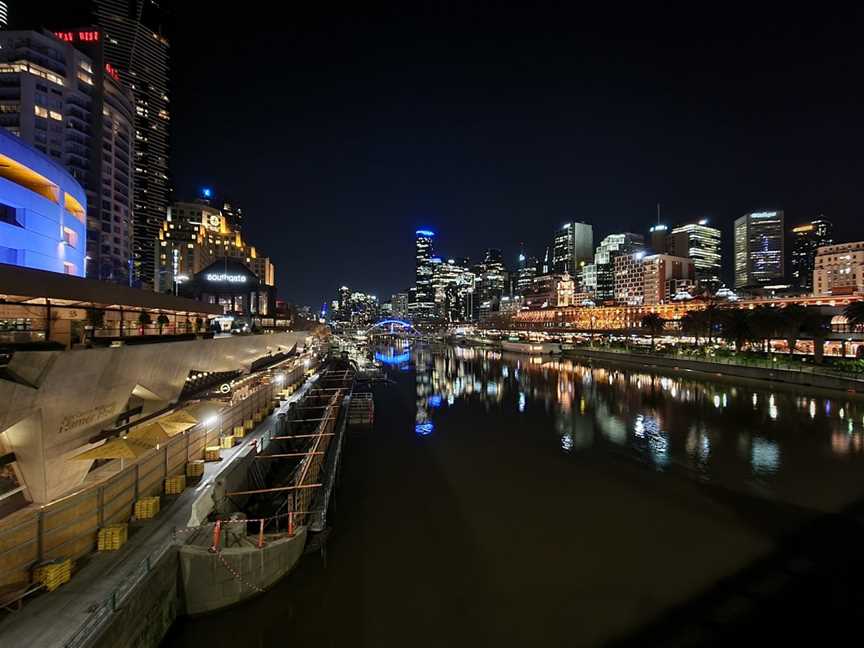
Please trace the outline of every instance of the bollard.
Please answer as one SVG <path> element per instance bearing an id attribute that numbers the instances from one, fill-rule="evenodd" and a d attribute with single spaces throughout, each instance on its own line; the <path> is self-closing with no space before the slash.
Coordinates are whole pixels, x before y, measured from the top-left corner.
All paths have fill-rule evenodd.
<path id="1" fill-rule="evenodd" d="M 259 549 L 263 548 L 264 544 L 264 519 L 262 518 L 259 522 L 259 526 L 258 547 Z"/>
<path id="2" fill-rule="evenodd" d="M 288 524 L 288 531 L 289 537 L 293 537 L 294 533 L 293 512 L 294 511 L 290 511 L 289 513 Z"/>

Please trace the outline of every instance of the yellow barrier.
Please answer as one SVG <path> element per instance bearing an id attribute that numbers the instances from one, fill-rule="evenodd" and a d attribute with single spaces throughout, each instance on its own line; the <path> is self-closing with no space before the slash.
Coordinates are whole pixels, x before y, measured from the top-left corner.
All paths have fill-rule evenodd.
<path id="1" fill-rule="evenodd" d="M 221 449 L 229 449 L 234 447 L 235 438 L 232 434 L 228 436 L 221 437 Z"/>

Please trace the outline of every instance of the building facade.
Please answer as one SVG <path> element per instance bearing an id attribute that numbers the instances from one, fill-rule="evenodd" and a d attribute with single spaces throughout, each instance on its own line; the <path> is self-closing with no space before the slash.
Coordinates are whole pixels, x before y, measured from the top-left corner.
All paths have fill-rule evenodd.
<path id="1" fill-rule="evenodd" d="M 58 162 L 85 188 L 88 203 L 87 276 L 128 284 L 132 255 L 133 219 L 132 182 L 134 146 L 132 98 L 112 67 L 103 62 L 102 36 L 99 31 L 87 29 L 53 33 L 29 31 L 0 32 L 0 125 Z"/>
<path id="2" fill-rule="evenodd" d="M 823 296 L 864 294 L 864 241 L 858 242 L 830 245 L 819 248 L 815 258 L 813 278 L 813 296 Z"/>
<path id="3" fill-rule="evenodd" d="M 785 243 L 784 238 L 784 211 L 751 212 L 735 220 L 734 232 L 735 289 L 760 287 L 782 282 L 784 278 Z"/>
<path id="4" fill-rule="evenodd" d="M 83 187 L 54 160 L 26 144 L 19 138 L 0 129 L 0 263 L 67 274 L 81 277 L 85 276 L 87 223 L 87 199 Z"/>
<path id="5" fill-rule="evenodd" d="M 415 284 L 414 299 L 411 305 L 412 317 L 416 320 L 428 320 L 434 316 L 435 300 L 433 284 L 434 270 L 433 256 L 434 246 L 434 231 L 421 229 L 415 232 Z"/>
<path id="6" fill-rule="evenodd" d="M 397 319 L 406 320 L 410 315 L 409 308 L 410 300 L 410 296 L 407 291 L 393 294 L 391 298 L 392 310 L 392 316 Z"/>
<path id="7" fill-rule="evenodd" d="M 556 234 L 553 240 L 552 251 L 552 271 L 560 273 L 566 272 L 574 275 L 582 263 L 590 262 L 593 256 L 593 226 L 583 222 L 571 222 L 565 224 Z"/>
<path id="8" fill-rule="evenodd" d="M 132 92 L 135 112 L 134 177 L 134 248 L 136 271 L 143 285 L 154 286 L 156 282 L 157 262 L 153 242 L 163 222 L 170 200 L 169 163 L 170 158 L 169 143 L 170 114 L 168 89 L 169 71 L 169 44 L 164 32 L 164 11 L 156 0 L 94 0 L 93 18 L 100 28 L 105 47 L 105 62 L 116 71 L 120 79 Z"/>
<path id="9" fill-rule="evenodd" d="M 667 239 L 667 250 L 669 255 L 681 258 L 688 258 L 692 260 L 695 271 L 695 279 L 703 287 L 714 293 L 721 285 L 722 260 L 721 243 L 721 230 L 709 225 L 707 220 L 703 219 L 697 222 L 685 224 L 674 228 Z"/>
<path id="10" fill-rule="evenodd" d="M 461 322 L 467 320 L 470 312 L 467 308 L 466 294 L 474 290 L 474 275 L 471 271 L 467 259 L 450 259 L 434 263 L 433 286 L 435 297 L 435 315 L 449 322 Z"/>
<path id="11" fill-rule="evenodd" d="M 154 276 L 154 289 L 158 292 L 178 292 L 178 285 L 188 280 L 218 259 L 230 259 L 239 261 L 255 274 L 264 286 L 275 287 L 275 269 L 269 258 L 259 254 L 256 248 L 244 241 L 240 233 L 231 229 L 225 216 L 220 210 L 203 203 L 191 203 L 177 202 L 170 207 L 153 243 L 154 255 L 157 260 L 157 270 Z"/>
<path id="12" fill-rule="evenodd" d="M 594 257 L 594 267 L 589 274 L 595 283 L 594 288 L 595 300 L 599 302 L 615 299 L 615 257 L 623 255 L 634 254 L 644 250 L 644 237 L 638 234 L 630 233 L 608 235 L 597 248 Z M 584 286 L 588 287 L 587 279 Z M 582 271 L 588 270 L 587 266 Z"/>
<path id="13" fill-rule="evenodd" d="M 691 259 L 663 254 L 646 256 L 643 260 L 643 304 L 648 305 L 664 304 L 670 302 L 683 290 L 694 287 L 696 281 L 695 262 Z"/>
<path id="14" fill-rule="evenodd" d="M 813 277 L 816 256 L 820 247 L 833 245 L 833 223 L 821 217 L 808 223 L 793 228 L 791 232 L 792 240 L 790 259 L 790 278 L 795 285 L 801 288 L 813 289 Z"/>

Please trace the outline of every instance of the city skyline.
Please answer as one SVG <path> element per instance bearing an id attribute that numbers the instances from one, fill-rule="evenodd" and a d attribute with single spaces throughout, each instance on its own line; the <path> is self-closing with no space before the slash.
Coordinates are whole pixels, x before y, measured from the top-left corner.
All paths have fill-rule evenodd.
<path id="1" fill-rule="evenodd" d="M 319 304 L 345 279 L 336 265 L 321 260 L 335 250 L 350 263 L 358 284 L 383 295 L 403 289 L 414 269 L 411 256 L 381 254 L 381 248 L 403 250 L 415 229 L 426 226 L 440 232 L 450 255 L 475 257 L 488 246 L 502 249 L 509 266 L 523 243 L 529 255 L 541 255 L 549 233 L 565 222 L 582 220 L 594 224 L 596 240 L 623 230 L 646 234 L 660 201 L 663 221 L 670 226 L 707 217 L 723 229 L 723 257 L 731 255 L 732 222 L 749 211 L 783 209 L 789 224 L 807 223 L 822 214 L 834 222 L 836 240 L 858 239 L 855 152 L 860 149 L 856 127 L 860 90 L 839 83 L 861 56 L 852 47 L 859 11 L 815 19 L 809 14 L 755 10 L 746 23 L 722 16 L 696 36 L 681 33 L 687 16 L 656 16 L 644 9 L 621 17 L 595 7 L 573 28 L 573 9 L 554 7 L 533 15 L 478 3 L 457 7 L 420 7 L 413 17 L 400 18 L 383 9 L 331 22 L 328 12 L 305 7 L 291 25 L 262 32 L 257 16 L 238 13 L 230 31 L 233 46 L 202 49 L 188 28 L 216 34 L 225 29 L 218 15 L 186 2 L 168 17 L 171 66 L 173 200 L 194 196 L 205 185 L 234 196 L 250 215 L 245 234 L 273 255 L 280 294 L 296 303 Z M 62 13 L 11 2 L 10 27 L 32 28 Z M 821 53 L 817 61 L 784 46 L 804 39 Z M 451 43 L 445 51 L 432 38 L 446 23 Z M 247 89 L 270 102 L 241 100 Z M 802 115 L 818 128 L 794 129 Z M 459 27 L 481 17 L 486 28 Z M 290 73 L 290 85 L 270 82 Z M 356 100 L 350 109 L 341 107 L 349 96 Z M 200 113 L 202 103 L 220 107 Z"/>

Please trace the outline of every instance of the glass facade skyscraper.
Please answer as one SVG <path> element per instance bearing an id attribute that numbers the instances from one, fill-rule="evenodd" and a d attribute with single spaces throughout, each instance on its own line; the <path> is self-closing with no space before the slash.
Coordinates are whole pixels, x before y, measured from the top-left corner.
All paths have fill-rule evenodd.
<path id="1" fill-rule="evenodd" d="M 685 224 L 674 228 L 668 238 L 668 253 L 673 256 L 692 259 L 695 270 L 695 278 L 699 284 L 713 291 L 717 290 L 721 284 L 721 230 L 708 225 L 708 221 L 703 219 L 695 223 Z"/>
<path id="2" fill-rule="evenodd" d="M 784 278 L 784 211 L 773 211 L 753 212 L 736 219 L 734 226 L 735 288 L 756 287 L 782 282 Z"/>
<path id="3" fill-rule="evenodd" d="M 571 222 L 565 224 L 556 234 L 553 240 L 552 253 L 552 271 L 560 273 L 567 272 L 574 276 L 582 264 L 590 261 L 593 255 L 593 225 L 581 222 Z"/>
<path id="4" fill-rule="evenodd" d="M 791 280 L 798 287 L 809 289 L 813 288 L 813 276 L 816 255 L 819 247 L 833 244 L 833 223 L 821 217 L 808 223 L 792 228 L 791 270 Z"/>
<path id="5" fill-rule="evenodd" d="M 415 232 L 415 284 L 414 299 L 410 306 L 411 313 L 415 320 L 430 319 L 434 315 L 435 307 L 435 295 L 433 283 L 434 276 L 433 245 L 434 234 L 431 230 L 420 229 Z"/>

